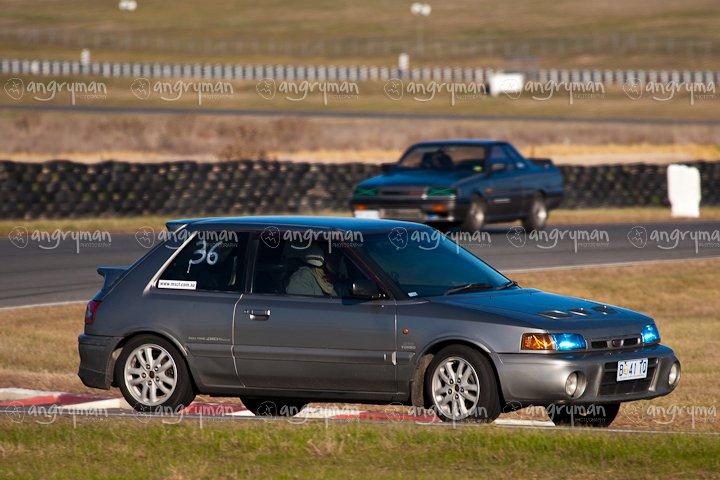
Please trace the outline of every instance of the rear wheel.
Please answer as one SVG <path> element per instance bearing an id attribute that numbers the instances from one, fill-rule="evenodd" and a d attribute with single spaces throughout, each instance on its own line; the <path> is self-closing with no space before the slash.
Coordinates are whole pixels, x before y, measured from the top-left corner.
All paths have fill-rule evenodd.
<path id="1" fill-rule="evenodd" d="M 493 370 L 488 360 L 476 350 L 464 345 L 453 345 L 445 348 L 436 354 L 428 367 L 425 381 L 426 395 L 439 418 L 444 421 L 464 422 L 468 421 L 483 422 L 491 422 L 499 416 L 501 409 L 498 387 Z"/>
<path id="2" fill-rule="evenodd" d="M 268 399 L 246 398 L 240 398 L 244 406 L 252 413 L 257 416 L 282 417 L 291 417 L 296 415 L 306 406 L 306 402 L 294 399 Z"/>
<path id="3" fill-rule="evenodd" d="M 485 202 L 482 198 L 475 196 L 471 199 L 471 203 L 462 226 L 462 230 L 469 232 L 473 232 L 481 230 L 485 224 L 487 207 Z"/>
<path id="4" fill-rule="evenodd" d="M 130 340 L 123 348 L 115 364 L 115 380 L 125 399 L 134 409 L 143 412 L 176 413 L 189 405 L 195 397 L 194 388 L 184 359 L 180 353 L 168 340 L 152 335 L 141 335 Z"/>
<path id="5" fill-rule="evenodd" d="M 612 403 L 608 404 L 576 405 L 552 405 L 547 408 L 548 415 L 556 426 L 598 427 L 602 428 L 610 426 L 618 414 L 620 407 L 620 403 Z"/>
<path id="6" fill-rule="evenodd" d="M 534 197 L 531 205 L 529 215 L 523 219 L 523 226 L 526 231 L 541 230 L 546 226 L 548 217 L 548 211 L 543 194 L 537 193 Z"/>

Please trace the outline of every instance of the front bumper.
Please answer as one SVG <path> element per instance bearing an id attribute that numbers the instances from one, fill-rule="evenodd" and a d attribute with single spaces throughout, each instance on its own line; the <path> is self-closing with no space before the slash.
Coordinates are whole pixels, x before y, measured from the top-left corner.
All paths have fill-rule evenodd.
<path id="1" fill-rule="evenodd" d="M 350 202 L 350 209 L 358 216 L 356 212 L 378 211 L 378 218 L 419 222 L 458 222 L 464 220 L 469 204 L 460 201 L 454 197 L 436 197 L 418 198 L 392 199 L 377 197 L 369 197 L 367 198 L 353 198 Z"/>
<path id="2" fill-rule="evenodd" d="M 678 385 L 670 386 L 668 382 L 668 374 L 673 363 L 678 361 L 672 349 L 662 345 L 654 345 L 631 350 L 571 353 L 565 354 L 546 354 L 518 353 L 498 355 L 498 373 L 505 401 L 523 405 L 578 404 L 603 403 L 613 403 L 653 398 L 670 393 Z M 617 382 L 615 376 L 618 361 L 636 359 L 649 358 L 648 374 L 646 379 Z M 582 372 L 586 381 L 585 391 L 576 398 L 569 397 L 565 391 L 565 383 L 571 372 Z"/>
<path id="3" fill-rule="evenodd" d="M 78 338 L 78 346 L 80 361 L 78 375 L 84 385 L 93 388 L 108 389 L 112 386 L 113 374 L 112 370 L 114 363 L 113 352 L 120 341 L 122 337 L 113 337 L 82 334 Z"/>

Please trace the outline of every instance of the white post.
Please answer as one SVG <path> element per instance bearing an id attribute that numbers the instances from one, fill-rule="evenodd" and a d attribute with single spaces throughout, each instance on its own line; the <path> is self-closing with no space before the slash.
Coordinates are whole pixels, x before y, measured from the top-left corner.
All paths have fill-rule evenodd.
<path id="1" fill-rule="evenodd" d="M 668 195 L 671 205 L 671 215 L 674 217 L 685 217 L 698 218 L 700 214 L 701 188 L 700 172 L 697 168 L 684 165 L 669 165 L 667 171 L 668 179 Z"/>

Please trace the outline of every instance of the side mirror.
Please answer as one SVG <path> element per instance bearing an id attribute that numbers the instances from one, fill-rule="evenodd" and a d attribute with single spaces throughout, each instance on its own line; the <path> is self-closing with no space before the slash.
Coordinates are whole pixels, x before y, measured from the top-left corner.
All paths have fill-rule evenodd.
<path id="1" fill-rule="evenodd" d="M 377 299 L 381 297 L 380 291 L 375 283 L 369 280 L 365 279 L 360 279 L 352 282 L 351 289 L 351 295 L 356 298 L 369 300 L 373 299 Z"/>
<path id="2" fill-rule="evenodd" d="M 491 170 L 490 168 L 491 173 L 497 173 L 505 171 L 507 167 L 506 164 L 502 163 L 493 163 L 491 166 Z"/>
<path id="3" fill-rule="evenodd" d="M 381 170 L 383 173 L 387 173 L 390 172 L 395 169 L 396 163 L 385 163 L 381 164 Z"/>

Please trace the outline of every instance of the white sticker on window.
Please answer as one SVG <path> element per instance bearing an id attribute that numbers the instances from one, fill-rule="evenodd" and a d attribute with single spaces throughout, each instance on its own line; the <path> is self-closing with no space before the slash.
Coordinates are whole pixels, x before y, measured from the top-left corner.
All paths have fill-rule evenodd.
<path id="1" fill-rule="evenodd" d="M 197 281 L 167 280 L 158 280 L 158 288 L 165 289 L 173 289 L 192 290 L 196 290 Z"/>
<path id="2" fill-rule="evenodd" d="M 409 292 L 408 295 L 410 297 L 416 297 L 418 295 L 417 292 Z"/>

